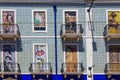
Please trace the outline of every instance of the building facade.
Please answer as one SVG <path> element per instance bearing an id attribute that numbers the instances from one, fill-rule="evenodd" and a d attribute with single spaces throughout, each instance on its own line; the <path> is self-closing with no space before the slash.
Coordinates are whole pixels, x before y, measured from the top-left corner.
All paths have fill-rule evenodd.
<path id="1" fill-rule="evenodd" d="M 0 80 L 7 80 L 36 80 L 119 80 L 120 76 L 120 52 L 119 48 L 120 48 L 119 32 L 120 30 L 119 26 L 120 21 L 119 16 L 120 18 L 120 12 L 119 5 L 120 1 L 98 1 L 100 0 L 92 1 L 87 0 L 83 1 L 75 0 L 74 1 L 70 0 L 61 1 L 51 0 L 42 1 L 33 0 L 35 1 L 30 0 L 26 0 L 16 1 L 14 0 L 8 1 L 0 0 L 0 19 L 1 23 L 0 30 L 0 46 L 1 54 L 0 61 L 1 59 L 0 68 Z"/>

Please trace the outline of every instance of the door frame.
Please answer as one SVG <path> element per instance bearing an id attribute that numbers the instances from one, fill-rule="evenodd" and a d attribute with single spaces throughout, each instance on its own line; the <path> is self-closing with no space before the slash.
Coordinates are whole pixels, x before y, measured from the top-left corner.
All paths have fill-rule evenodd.
<path id="1" fill-rule="evenodd" d="M 64 53 L 63 51 L 64 59 L 64 64 L 66 61 L 65 56 L 66 58 L 65 53 L 66 53 L 65 48 L 66 45 L 76 45 L 77 47 L 77 62 L 79 62 L 79 54 L 78 50 L 79 52 L 78 47 L 79 49 L 78 44 L 74 43 L 76 44 L 69 43 L 65 43 L 67 44 L 64 44 Z"/>
<path id="2" fill-rule="evenodd" d="M 109 46 L 113 46 L 118 45 L 120 46 L 120 44 L 107 44 L 107 53 L 106 51 L 107 55 L 107 63 L 111 62 L 109 60 Z"/>
<path id="3" fill-rule="evenodd" d="M 3 48 L 3 46 L 6 45 L 14 45 L 15 47 L 15 63 L 18 63 L 17 62 L 17 45 L 15 43 L 11 43 L 5 44 L 7 43 L 3 44 L 2 45 L 2 51 L 1 58 L 1 62 L 4 63 L 3 56 L 3 51 L 4 53 Z M 2 70 L 4 71 L 4 66 L 3 64 Z M 18 64 L 16 64 L 16 65 L 17 65 Z"/>

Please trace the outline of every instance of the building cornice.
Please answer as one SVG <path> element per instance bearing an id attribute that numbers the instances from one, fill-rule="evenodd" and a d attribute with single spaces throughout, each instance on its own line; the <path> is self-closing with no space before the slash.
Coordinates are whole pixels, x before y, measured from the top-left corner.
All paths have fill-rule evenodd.
<path id="1" fill-rule="evenodd" d="M 0 0 L 0 3 L 35 3 L 44 4 L 42 3 L 47 4 L 82 4 L 80 3 L 84 4 L 88 3 L 88 4 L 92 2 L 93 1 L 95 2 L 93 3 L 103 3 L 101 4 L 106 3 L 115 3 L 113 4 L 118 3 L 116 4 L 120 3 L 120 0 L 4 0 Z"/>

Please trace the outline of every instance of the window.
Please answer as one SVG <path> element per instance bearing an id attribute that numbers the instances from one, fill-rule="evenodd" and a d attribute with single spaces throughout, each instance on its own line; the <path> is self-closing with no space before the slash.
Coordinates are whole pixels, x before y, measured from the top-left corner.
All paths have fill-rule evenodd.
<path id="1" fill-rule="evenodd" d="M 113 72 L 118 73 L 116 72 L 120 72 L 120 45 L 109 45 L 109 71 L 113 73 Z"/>
<path id="2" fill-rule="evenodd" d="M 77 72 L 78 66 L 79 65 L 78 62 L 79 61 L 78 58 L 77 45 L 73 45 L 70 44 L 66 45 L 65 46 L 65 53 L 64 54 L 65 58 L 64 56 L 66 66 L 65 70 L 66 68 L 66 72 Z"/>
<path id="3" fill-rule="evenodd" d="M 16 22 L 15 17 L 15 11 L 13 10 L 2 10 L 2 19 L 3 29 L 3 33 L 14 33 L 15 30 L 15 26 L 12 26 L 16 23 L 15 20 Z"/>
<path id="4" fill-rule="evenodd" d="M 108 33 L 111 34 L 119 34 L 120 32 L 120 24 L 119 26 L 120 22 L 120 11 L 109 11 L 107 12 L 108 16 Z"/>
<path id="5" fill-rule="evenodd" d="M 33 32 L 47 32 L 47 18 L 46 14 L 47 14 L 45 10 L 33 10 L 32 13 L 33 19 L 32 17 L 33 21 Z"/>
<path id="6" fill-rule="evenodd" d="M 48 65 L 47 61 L 48 63 L 47 58 L 47 53 L 48 55 L 47 50 L 47 45 L 45 44 L 34 44 L 34 62 L 33 66 L 35 66 L 33 68 L 38 71 L 39 70 L 40 71 L 41 70 L 45 70 L 48 66 Z"/>
<path id="7" fill-rule="evenodd" d="M 15 50 L 16 52 L 15 47 L 15 45 L 3 45 L 3 57 L 4 71 L 7 72 L 12 72 L 16 71 L 16 67 L 14 66 L 16 66 L 15 61 L 16 63 L 16 57 Z"/>
<path id="8" fill-rule="evenodd" d="M 74 11 L 70 10 L 65 10 L 64 12 L 64 16 L 63 20 L 64 18 L 65 30 L 66 32 L 70 33 L 73 32 L 71 33 L 76 32 L 77 28 L 76 30 L 77 17 L 77 11 L 73 10 Z"/>

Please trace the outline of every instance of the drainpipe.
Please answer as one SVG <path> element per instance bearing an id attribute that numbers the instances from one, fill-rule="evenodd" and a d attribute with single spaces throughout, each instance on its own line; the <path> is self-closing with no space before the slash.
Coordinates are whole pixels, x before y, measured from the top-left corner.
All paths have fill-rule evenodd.
<path id="1" fill-rule="evenodd" d="M 56 15 L 57 11 L 56 7 L 57 9 L 56 5 L 53 6 L 54 12 L 54 39 L 55 43 L 54 41 L 55 45 L 55 68 L 56 76 L 56 80 L 57 80 L 57 33 L 56 20 Z"/>

